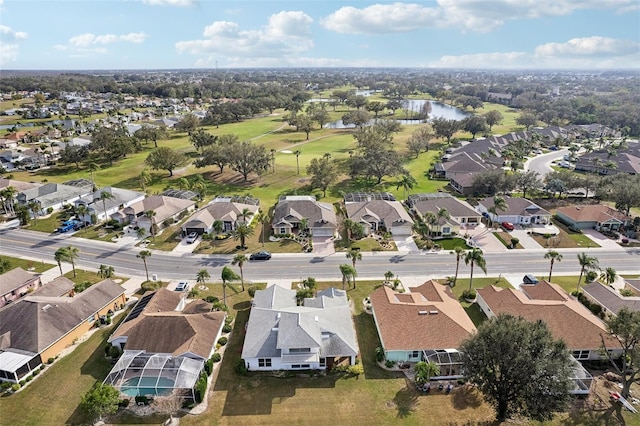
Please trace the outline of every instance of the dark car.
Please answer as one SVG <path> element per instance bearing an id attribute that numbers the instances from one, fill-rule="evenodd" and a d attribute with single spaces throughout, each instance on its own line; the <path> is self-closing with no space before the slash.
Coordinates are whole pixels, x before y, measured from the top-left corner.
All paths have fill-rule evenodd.
<path id="1" fill-rule="evenodd" d="M 511 231 L 515 229 L 514 225 L 512 223 L 508 222 L 502 222 L 501 224 L 504 229 L 508 231 Z"/>
<path id="2" fill-rule="evenodd" d="M 532 274 L 528 274 L 523 277 L 523 283 L 528 284 L 536 284 L 538 283 L 538 279 L 533 275 Z"/>
<path id="3" fill-rule="evenodd" d="M 257 252 L 250 255 L 250 260 L 267 260 L 271 259 L 271 253 L 266 251 L 259 251 L 261 252 Z"/>

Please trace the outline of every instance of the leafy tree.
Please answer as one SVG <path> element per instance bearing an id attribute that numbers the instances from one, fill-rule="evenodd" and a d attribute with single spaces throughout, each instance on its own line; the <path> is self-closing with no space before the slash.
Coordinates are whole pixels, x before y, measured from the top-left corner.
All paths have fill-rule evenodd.
<path id="1" fill-rule="evenodd" d="M 464 259 L 466 265 L 470 265 L 470 270 L 469 291 L 473 289 L 472 285 L 474 269 L 474 265 L 478 265 L 485 274 L 487 273 L 486 265 L 486 261 L 484 257 L 481 249 L 475 248 L 466 252 Z"/>
<path id="2" fill-rule="evenodd" d="M 554 250 L 550 250 L 549 252 L 545 253 L 544 258 L 550 260 L 550 267 L 548 281 L 551 282 L 552 272 L 555 261 L 560 262 L 564 256 L 558 252 Z"/>
<path id="3" fill-rule="evenodd" d="M 621 393 L 623 397 L 628 398 L 630 394 L 630 388 L 633 383 L 638 383 L 640 379 L 639 375 L 640 371 L 640 311 L 631 311 L 628 307 L 624 307 L 615 315 L 610 316 L 605 322 L 609 333 L 612 336 L 618 341 L 620 348 L 615 348 L 607 347 L 605 341 L 604 336 L 601 336 L 604 353 L 606 353 L 614 369 L 620 376 L 622 380 L 622 388 Z M 615 359 L 613 355 L 607 350 L 614 350 L 622 348 L 622 353 L 619 359 Z"/>
<path id="4" fill-rule="evenodd" d="M 134 132 L 134 136 L 138 139 L 143 140 L 145 143 L 150 140 L 154 142 L 154 147 L 158 148 L 157 140 L 167 137 L 166 127 L 162 126 L 159 127 L 155 126 L 151 126 L 147 124 L 143 124 L 141 128 Z"/>
<path id="5" fill-rule="evenodd" d="M 323 157 L 321 158 L 313 158 L 307 168 L 307 173 L 311 178 L 311 188 L 320 188 L 323 192 L 323 197 L 326 197 L 326 192 L 329 186 L 335 182 L 338 177 L 338 171 L 334 162 L 328 157 Z"/>
<path id="6" fill-rule="evenodd" d="M 485 400 L 496 409 L 496 421 L 501 422 L 516 415 L 523 415 L 539 421 L 550 420 L 555 412 L 564 410 L 570 400 L 571 381 L 573 365 L 566 345 L 562 340 L 555 340 L 545 323 L 541 321 L 529 322 L 522 318 L 505 314 L 501 314 L 481 324 L 476 334 L 461 344 L 460 350 L 463 354 L 463 367 L 469 381 L 477 385 Z"/>
<path id="7" fill-rule="evenodd" d="M 516 172 L 516 184 L 523 192 L 523 198 L 526 198 L 527 192 L 530 191 L 539 189 L 543 186 L 537 171 L 531 170 L 527 170 L 529 171 Z"/>
<path id="8" fill-rule="evenodd" d="M 372 101 L 367 103 L 365 109 L 370 112 L 374 112 L 374 117 L 377 118 L 379 113 L 385 109 L 385 104 L 380 101 Z"/>
<path id="9" fill-rule="evenodd" d="M 241 223 L 236 226 L 236 229 L 232 233 L 234 240 L 240 240 L 240 248 L 246 249 L 245 241 L 247 237 L 254 234 L 254 229 L 250 226 L 245 223 Z"/>
<path id="10" fill-rule="evenodd" d="M 200 119 L 193 114 L 189 113 L 184 115 L 180 121 L 174 126 L 176 130 L 186 132 L 190 134 L 194 131 L 200 126 Z"/>
<path id="11" fill-rule="evenodd" d="M 352 248 L 346 253 L 346 258 L 351 260 L 354 272 L 353 276 L 352 274 L 353 286 L 354 290 L 356 287 L 355 273 L 357 273 L 356 266 L 357 261 L 361 261 L 362 259 L 362 254 L 359 250 Z"/>
<path id="12" fill-rule="evenodd" d="M 319 128 L 322 129 L 327 122 L 329 121 L 330 117 L 329 113 L 326 110 L 325 102 L 321 102 L 319 107 L 311 108 L 313 109 L 306 111 L 311 118 L 311 119 L 319 124 Z M 311 104 L 314 105 L 316 104 Z"/>
<path id="13" fill-rule="evenodd" d="M 151 257 L 152 253 L 148 250 L 141 250 L 137 256 L 136 254 L 136 257 L 142 259 L 144 265 L 146 276 L 146 281 L 149 281 L 149 275 L 147 262 L 147 258 Z"/>
<path id="14" fill-rule="evenodd" d="M 92 133 L 92 141 L 89 146 L 90 150 L 99 154 L 112 165 L 113 161 L 124 157 L 140 148 L 136 139 L 128 135 L 128 131 L 121 125 L 109 127 L 99 126 L 94 129 Z"/>
<path id="15" fill-rule="evenodd" d="M 462 122 L 462 128 L 466 131 L 470 132 L 472 134 L 472 138 L 475 139 L 477 133 L 481 133 L 487 130 L 487 126 L 486 119 L 481 116 L 474 115 L 464 119 Z"/>
<path id="16" fill-rule="evenodd" d="M 245 290 L 243 274 L 243 269 L 244 263 L 248 261 L 248 259 L 246 255 L 241 253 L 235 255 L 232 261 L 232 265 L 238 265 L 240 272 L 240 276 L 242 288 L 243 293 Z"/>
<path id="17" fill-rule="evenodd" d="M 489 128 L 489 132 L 490 131 L 492 130 L 492 126 L 500 123 L 503 119 L 503 117 L 501 113 L 497 110 L 491 110 L 484 114 L 484 117 Z"/>
<path id="18" fill-rule="evenodd" d="M 178 151 L 168 147 L 161 147 L 151 151 L 144 162 L 153 169 L 156 170 L 161 169 L 169 171 L 169 176 L 173 176 L 173 170 L 186 165 L 189 160 L 185 155 Z"/>
<path id="19" fill-rule="evenodd" d="M 301 131 L 305 132 L 306 136 L 306 140 L 309 140 L 309 137 L 310 133 L 313 129 L 313 119 L 308 115 L 298 115 L 297 117 L 296 126 L 299 131 Z"/>
<path id="20" fill-rule="evenodd" d="M 417 158 L 422 151 L 429 151 L 429 142 L 435 135 L 430 127 L 423 127 L 418 129 L 412 133 L 407 143 L 407 147 L 410 152 Z"/>
<path id="21" fill-rule="evenodd" d="M 421 361 L 416 363 L 414 367 L 414 376 L 416 383 L 420 385 L 426 383 L 430 381 L 431 377 L 436 376 L 440 374 L 440 368 L 438 364 L 434 362 L 427 362 Z"/>
<path id="22" fill-rule="evenodd" d="M 371 120 L 371 116 L 366 111 L 362 110 L 355 110 L 347 113 L 342 116 L 342 121 L 345 126 L 352 124 L 359 128 L 363 128 Z"/>
<path id="23" fill-rule="evenodd" d="M 582 253 L 577 254 L 578 261 L 580 265 L 581 269 L 576 291 L 579 292 L 581 283 L 582 277 L 585 271 L 590 270 L 594 270 L 599 268 L 599 263 L 597 257 L 590 256 L 586 253 L 582 252 Z"/>
<path id="24" fill-rule="evenodd" d="M 68 144 L 59 153 L 60 157 L 59 158 L 60 162 L 64 164 L 75 164 L 77 169 L 81 168 L 80 167 L 80 163 L 86 159 L 89 154 L 89 150 L 87 146 L 75 146 Z"/>
<path id="25" fill-rule="evenodd" d="M 536 114 L 532 111 L 524 111 L 517 117 L 516 118 L 516 122 L 518 125 L 525 126 L 526 130 L 529 130 L 529 128 L 536 125 L 538 121 Z"/>
<path id="26" fill-rule="evenodd" d="M 224 266 L 221 272 L 221 278 L 223 286 L 223 302 L 225 306 L 227 305 L 226 300 L 226 292 L 227 282 L 231 281 L 235 281 L 241 278 L 232 270 L 232 269 L 227 266 Z"/>
<path id="27" fill-rule="evenodd" d="M 254 144 L 249 141 L 243 141 L 232 145 L 229 157 L 229 166 L 235 171 L 241 173 L 246 182 L 249 174 L 254 173 L 260 175 L 268 170 L 270 162 L 270 156 L 265 147 L 261 145 Z"/>
<path id="28" fill-rule="evenodd" d="M 94 420 L 100 420 L 104 417 L 116 413 L 118 409 L 120 398 L 118 390 L 112 386 L 98 382 L 81 398 L 80 407 L 85 412 Z"/>
<path id="29" fill-rule="evenodd" d="M 217 140 L 217 136 L 209 133 L 202 129 L 197 129 L 191 133 L 189 138 L 191 143 L 193 144 L 196 149 L 201 151 L 205 148 L 216 144 Z"/>
<path id="30" fill-rule="evenodd" d="M 452 136 L 462 127 L 459 121 L 451 119 L 446 119 L 441 117 L 437 117 L 432 120 L 432 127 L 437 137 L 445 138 L 448 144 L 450 144 Z"/>
<path id="31" fill-rule="evenodd" d="M 387 120 L 383 122 L 379 122 L 374 125 L 359 129 L 355 132 L 354 137 L 358 144 L 358 150 L 356 154 L 349 159 L 349 163 L 352 175 L 363 175 L 368 179 L 373 176 L 377 179 L 377 184 L 379 184 L 384 176 L 393 176 L 403 172 L 402 161 L 400 156 L 393 146 L 393 134 L 400 130 L 399 126 Z"/>

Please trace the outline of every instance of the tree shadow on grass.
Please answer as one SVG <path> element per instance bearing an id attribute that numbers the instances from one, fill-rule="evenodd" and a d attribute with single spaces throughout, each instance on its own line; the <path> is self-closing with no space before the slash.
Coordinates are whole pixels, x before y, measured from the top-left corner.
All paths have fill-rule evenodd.
<path id="1" fill-rule="evenodd" d="M 469 385 L 464 385 L 454 390 L 452 394 L 452 404 L 455 410 L 462 410 L 466 409 L 471 408 L 475 409 L 481 406 L 483 401 L 481 395 L 479 391 L 473 387 Z"/>
<path id="2" fill-rule="evenodd" d="M 415 412 L 417 407 L 419 403 L 418 398 L 418 394 L 414 390 L 407 386 L 399 390 L 394 397 L 393 402 L 396 406 L 397 410 L 397 418 L 403 419 L 409 417 Z"/>
<path id="3" fill-rule="evenodd" d="M 595 409 L 593 406 L 586 409 L 580 409 L 571 411 L 568 417 L 559 423 L 566 426 L 601 426 L 626 425 L 627 423 L 622 414 L 622 405 L 616 404 L 604 409 Z"/>

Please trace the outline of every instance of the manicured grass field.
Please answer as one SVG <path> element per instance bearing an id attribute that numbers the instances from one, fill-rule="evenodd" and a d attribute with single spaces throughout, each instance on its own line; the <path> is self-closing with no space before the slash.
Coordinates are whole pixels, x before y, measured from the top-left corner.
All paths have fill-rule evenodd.
<path id="1" fill-rule="evenodd" d="M 468 249 L 470 248 L 466 243 L 464 239 L 460 238 L 446 238 L 442 239 L 434 240 L 434 242 L 440 245 L 443 250 L 454 250 L 456 246 L 462 247 L 464 249 Z"/>
<path id="2" fill-rule="evenodd" d="M 532 234 L 533 239 L 537 241 L 543 248 L 596 248 L 600 247 L 597 243 L 592 240 L 582 233 L 577 233 L 569 232 L 566 226 L 552 218 L 553 224 L 558 228 L 560 232 L 558 236 L 548 238 L 544 236 Z"/>
<path id="3" fill-rule="evenodd" d="M 0 257 L 2 260 L 6 260 L 10 262 L 10 269 L 13 269 L 19 267 L 23 268 L 25 270 L 37 273 L 41 273 L 55 266 L 54 264 L 46 263 L 45 264 L 44 260 L 40 261 L 35 261 L 18 258 L 2 255 Z"/>

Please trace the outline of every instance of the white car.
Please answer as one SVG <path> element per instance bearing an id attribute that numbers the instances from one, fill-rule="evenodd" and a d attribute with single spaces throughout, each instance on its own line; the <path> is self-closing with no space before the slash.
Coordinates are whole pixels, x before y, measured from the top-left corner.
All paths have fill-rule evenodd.
<path id="1" fill-rule="evenodd" d="M 191 232 L 193 233 L 188 234 L 186 241 L 188 244 L 192 244 L 193 243 L 197 240 L 198 236 L 199 235 L 195 232 Z"/>
<path id="2" fill-rule="evenodd" d="M 175 291 L 179 292 L 188 291 L 189 287 L 189 286 L 188 282 L 184 281 L 180 281 L 177 285 L 175 289 Z"/>

